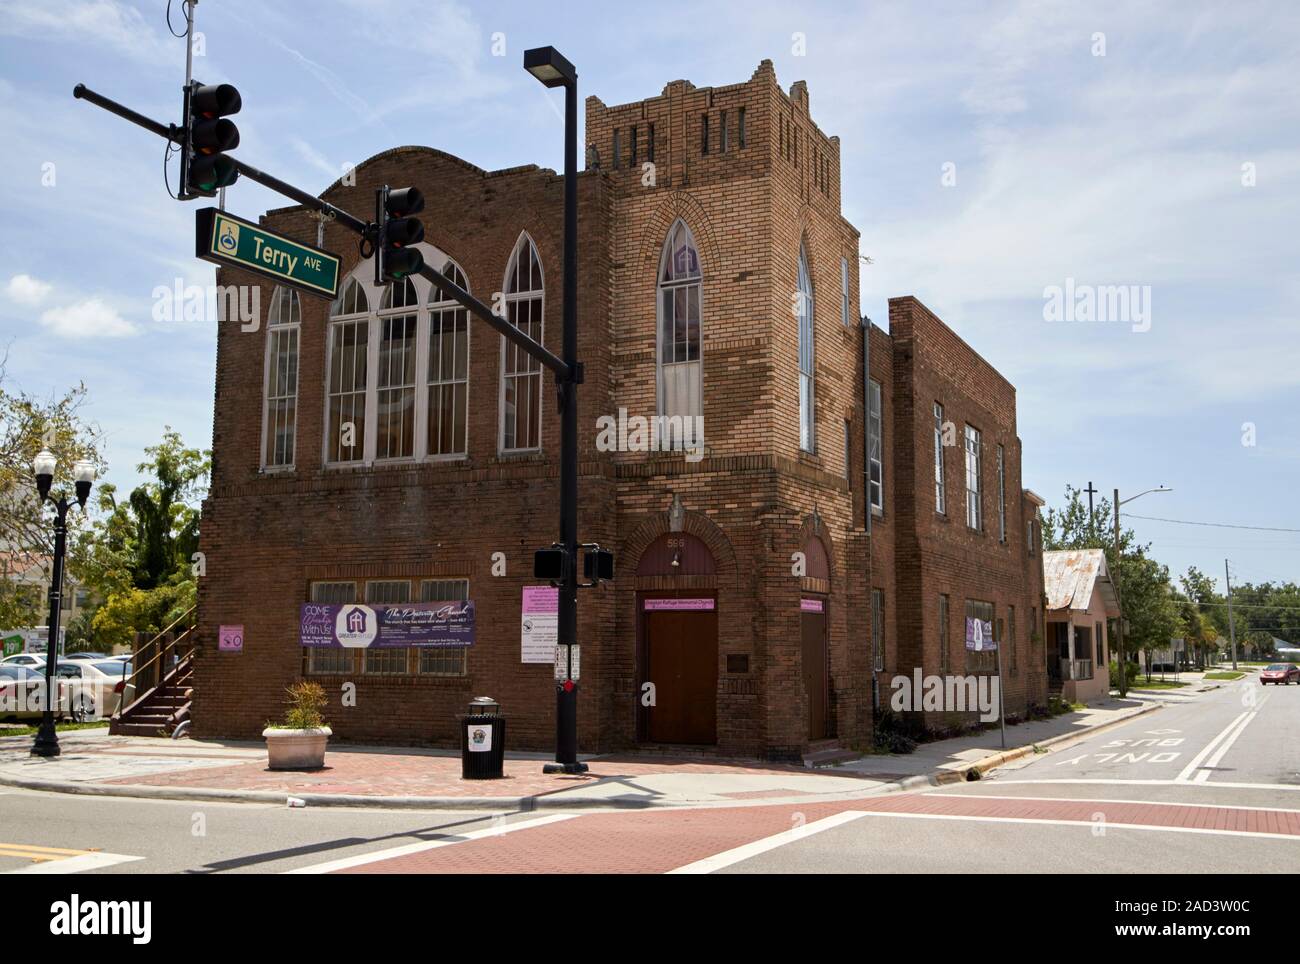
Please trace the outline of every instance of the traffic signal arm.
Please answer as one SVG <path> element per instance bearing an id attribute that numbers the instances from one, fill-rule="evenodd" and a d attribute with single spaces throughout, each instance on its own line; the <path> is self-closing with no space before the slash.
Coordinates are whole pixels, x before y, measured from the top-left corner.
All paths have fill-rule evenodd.
<path id="1" fill-rule="evenodd" d="M 439 287 L 477 317 L 552 371 L 560 381 L 581 382 L 581 366 L 571 366 L 504 319 L 493 313 L 490 307 L 463 289 L 441 271 L 426 264 L 417 273 Z M 309 208 L 332 218 L 337 223 L 362 236 L 368 235 L 371 224 L 330 203 L 241 161 L 232 159 L 241 175 Z M 79 83 L 73 90 L 74 98 L 83 99 L 178 145 L 183 146 L 183 130 L 179 127 L 163 125 L 94 91 Z"/>

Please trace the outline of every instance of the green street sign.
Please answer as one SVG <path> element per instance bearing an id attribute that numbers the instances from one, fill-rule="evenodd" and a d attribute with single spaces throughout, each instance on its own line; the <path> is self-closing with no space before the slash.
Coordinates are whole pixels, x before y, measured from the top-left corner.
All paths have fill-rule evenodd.
<path id="1" fill-rule="evenodd" d="M 341 261 L 338 255 L 292 240 L 213 207 L 196 210 L 196 256 L 220 265 L 228 265 L 252 271 L 304 291 L 333 299 L 337 294 Z"/>
<path id="2" fill-rule="evenodd" d="M 5 637 L 1 640 L 3 649 L 3 656 L 6 657 L 18 654 L 23 652 L 25 640 L 23 636 L 19 634 L 15 634 L 10 636 Z"/>

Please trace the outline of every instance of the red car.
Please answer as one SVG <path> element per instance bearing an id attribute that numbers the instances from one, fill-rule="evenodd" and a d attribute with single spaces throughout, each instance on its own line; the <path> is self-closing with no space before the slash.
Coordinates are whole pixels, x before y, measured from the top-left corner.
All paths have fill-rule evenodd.
<path id="1" fill-rule="evenodd" d="M 1261 671 L 1260 676 L 1261 685 L 1272 683 L 1277 684 L 1288 684 L 1292 682 L 1300 683 L 1300 667 L 1290 663 L 1276 663 L 1268 666 Z"/>

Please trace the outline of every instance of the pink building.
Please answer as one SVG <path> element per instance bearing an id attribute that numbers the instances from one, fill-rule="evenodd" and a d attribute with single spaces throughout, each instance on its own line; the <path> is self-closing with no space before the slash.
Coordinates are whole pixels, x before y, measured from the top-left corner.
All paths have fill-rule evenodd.
<path id="1" fill-rule="evenodd" d="M 1046 634 L 1049 690 L 1072 702 L 1089 703 L 1105 699 L 1109 692 L 1109 648 L 1107 620 L 1119 616 L 1118 601 L 1102 549 L 1050 551 L 1044 553 L 1044 583 L 1047 600 Z"/>

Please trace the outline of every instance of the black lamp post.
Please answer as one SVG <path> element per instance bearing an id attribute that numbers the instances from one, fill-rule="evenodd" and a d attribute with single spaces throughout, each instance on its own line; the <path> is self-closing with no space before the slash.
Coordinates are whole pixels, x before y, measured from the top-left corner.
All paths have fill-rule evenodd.
<path id="1" fill-rule="evenodd" d="M 523 67 L 547 88 L 565 87 L 564 232 L 562 357 L 569 371 L 558 384 L 561 420 L 560 509 L 560 543 L 564 550 L 563 572 L 558 593 L 558 642 L 566 648 L 568 665 L 564 680 L 557 682 L 556 761 L 544 767 L 544 772 L 582 773 L 588 768 L 577 760 L 577 681 L 572 679 L 572 646 L 577 643 L 577 516 L 578 434 L 576 386 L 582 381 L 582 368 L 577 359 L 577 80 L 575 67 L 551 46 L 526 50 Z"/>
<path id="2" fill-rule="evenodd" d="M 49 594 L 48 638 L 42 719 L 31 752 L 32 756 L 51 757 L 61 754 L 54 721 L 54 702 L 57 697 L 54 685 L 63 588 L 64 560 L 66 549 L 66 516 L 71 505 L 66 496 L 51 499 L 50 492 L 57 462 L 55 456 L 47 450 L 42 450 L 34 460 L 34 473 L 41 502 L 51 501 L 56 509 L 54 553 Z M 95 475 L 95 468 L 90 462 L 82 460 L 74 464 L 73 473 L 77 505 L 84 509 Z"/>

